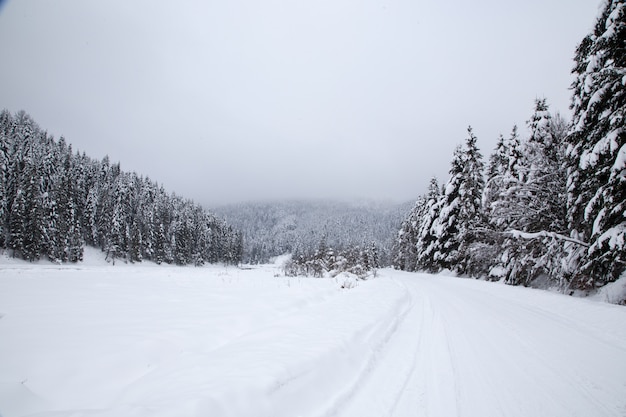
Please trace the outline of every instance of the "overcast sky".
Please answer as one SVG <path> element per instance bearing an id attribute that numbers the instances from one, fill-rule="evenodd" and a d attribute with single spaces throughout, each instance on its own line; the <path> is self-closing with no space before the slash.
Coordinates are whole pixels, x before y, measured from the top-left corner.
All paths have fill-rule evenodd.
<path id="1" fill-rule="evenodd" d="M 465 139 L 467 126 L 471 123 L 485 158 L 491 153 L 499 133 L 508 134 L 515 123 L 524 130 L 536 97 L 546 97 L 552 109 L 569 117 L 569 107 L 572 59 L 575 47 L 593 26 L 600 0 L 206 0 L 153 1 L 12 0 L 0 4 L 0 107 L 15 112 L 23 108 L 54 137 L 62 136 L 77 149 L 99 159 L 108 154 L 112 161 L 121 161 L 122 169 L 146 175 L 173 191 L 208 206 L 248 200 L 287 198 L 359 198 L 413 200 L 425 190 L 432 175 L 446 182 L 453 148 Z"/>

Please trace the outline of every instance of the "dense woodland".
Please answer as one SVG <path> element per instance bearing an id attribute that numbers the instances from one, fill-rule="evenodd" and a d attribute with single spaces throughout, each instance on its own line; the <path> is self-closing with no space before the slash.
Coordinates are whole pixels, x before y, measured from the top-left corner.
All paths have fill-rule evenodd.
<path id="1" fill-rule="evenodd" d="M 260 203 L 243 203 L 217 207 L 212 210 L 242 232 L 244 236 L 243 262 L 253 264 L 269 262 L 272 257 L 291 252 L 297 256 L 311 257 L 323 247 L 332 251 L 358 251 L 375 246 L 380 264 L 387 266 L 391 265 L 391 254 L 395 235 L 410 204 L 398 204 L 368 201 L 354 202 L 295 200 L 291 201 Z"/>
<path id="2" fill-rule="evenodd" d="M 118 260 L 133 262 L 145 260 L 183 265 L 221 262 L 238 263 L 242 252 L 242 236 L 225 223 L 192 202 L 167 192 L 155 182 L 136 174 L 122 171 L 119 164 L 111 164 L 106 156 L 101 162 L 74 152 L 62 137 L 57 141 L 44 131 L 23 111 L 13 116 L 7 110 L 0 112 L 0 248 L 10 251 L 12 255 L 30 261 L 46 258 L 54 262 L 74 262 L 82 260 L 84 244 L 101 248 L 110 262 Z"/>
<path id="3" fill-rule="evenodd" d="M 515 285 L 555 286 L 565 290 L 589 290 L 617 279 L 626 268 L 626 10 L 624 1 L 607 1 L 592 33 L 585 37 L 576 50 L 572 101 L 573 119 L 568 125 L 560 116 L 551 114 L 545 99 L 537 100 L 534 111 L 528 121 L 529 137 L 521 137 L 515 126 L 507 137 L 501 136 L 485 167 L 475 136 L 469 127 L 465 145 L 455 150 L 450 169 L 450 178 L 441 188 L 435 179 L 431 180 L 428 193 L 419 199 L 403 223 L 395 245 L 394 267 L 409 271 L 422 270 L 433 272 L 448 270 L 467 276 L 485 276 Z"/>
<path id="4" fill-rule="evenodd" d="M 0 113 L 0 249 L 29 261 L 45 258 L 55 262 L 80 262 L 84 245 L 100 247 L 111 262 L 152 260 L 158 262 L 201 265 L 206 262 L 257 263 L 288 251 L 293 254 L 287 273 L 321 275 L 326 271 L 348 270 L 363 276 L 369 269 L 390 264 L 401 270 L 439 272 L 447 269 L 463 276 L 487 277 L 514 285 L 554 286 L 566 290 L 589 290 L 616 280 L 626 268 L 626 8 L 622 0 L 607 1 L 591 33 L 582 40 L 575 53 L 572 88 L 572 120 L 568 122 L 550 110 L 546 99 L 538 99 L 527 123 L 529 135 L 521 135 L 516 127 L 500 139 L 486 162 L 470 127 L 464 144 L 454 151 L 449 180 L 441 186 L 433 177 L 427 194 L 419 198 L 403 222 L 397 207 L 363 206 L 335 203 L 248 204 L 220 209 L 242 233 L 190 201 L 169 193 L 150 179 L 126 172 L 105 157 L 101 162 L 74 152 L 64 139 L 54 140 L 24 112 L 13 115 L 5 110 Z"/>
<path id="5" fill-rule="evenodd" d="M 299 275 L 319 277 L 328 275 L 335 276 L 342 272 L 349 272 L 363 278 L 374 275 L 378 267 L 390 265 L 395 233 L 400 226 L 405 212 L 410 208 L 410 204 L 397 204 L 367 201 L 355 202 L 323 201 L 305 201 L 304 200 L 268 203 L 246 203 L 219 207 L 214 210 L 225 217 L 229 223 L 242 230 L 244 237 L 243 260 L 247 263 L 267 263 L 275 256 L 288 253 L 292 256 L 283 268 L 286 275 L 294 276 Z"/>

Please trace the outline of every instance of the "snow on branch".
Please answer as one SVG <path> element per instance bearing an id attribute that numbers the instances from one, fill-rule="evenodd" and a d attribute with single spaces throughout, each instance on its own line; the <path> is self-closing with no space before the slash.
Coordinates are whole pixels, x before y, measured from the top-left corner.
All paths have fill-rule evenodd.
<path id="1" fill-rule="evenodd" d="M 561 240 L 577 244 L 585 247 L 589 247 L 589 244 L 580 240 L 576 239 L 554 232 L 543 231 L 531 233 L 519 231 L 520 230 L 509 230 L 502 233 L 508 234 L 515 238 L 528 239 L 533 239 L 545 237 Z"/>

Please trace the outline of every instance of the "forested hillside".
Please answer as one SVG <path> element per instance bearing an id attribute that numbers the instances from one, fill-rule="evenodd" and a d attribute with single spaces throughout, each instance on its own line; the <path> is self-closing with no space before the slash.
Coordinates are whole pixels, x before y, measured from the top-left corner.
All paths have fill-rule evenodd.
<path id="1" fill-rule="evenodd" d="M 31 261 L 43 258 L 56 262 L 74 262 L 82 260 L 83 248 L 85 244 L 101 248 L 112 263 L 118 260 L 137 262 L 147 259 L 158 263 L 199 264 L 206 262 L 238 263 L 241 256 L 241 235 L 225 223 L 189 200 L 167 192 L 160 186 L 146 177 L 122 171 L 119 163 L 111 163 L 106 156 L 101 162 L 82 154 L 74 153 L 71 146 L 62 137 L 57 141 L 43 130 L 23 111 L 13 116 L 7 110 L 0 112 L 0 249 L 6 249 L 14 256 Z"/>
<path id="2" fill-rule="evenodd" d="M 248 263 L 267 263 L 271 257 L 287 253 L 313 254 L 321 245 L 338 250 L 361 248 L 369 248 L 374 244 L 377 248 L 380 264 L 389 265 L 394 236 L 401 223 L 403 217 L 410 208 L 409 204 L 399 204 L 372 202 L 353 203 L 332 201 L 288 201 L 271 203 L 244 203 L 214 208 L 215 212 L 221 215 L 232 225 L 242 231 L 244 238 L 243 260 Z"/>
<path id="3" fill-rule="evenodd" d="M 455 151 L 450 170 L 450 178 L 441 188 L 433 178 L 428 194 L 420 198 L 402 225 L 395 245 L 394 264 L 397 268 L 410 271 L 421 270 L 435 272 L 447 269 L 466 276 L 485 276 L 511 284 L 551 286 L 570 291 L 581 290 L 588 291 L 618 279 L 626 267 L 626 7 L 623 1 L 607 1 L 592 31 L 576 49 L 572 100 L 573 120 L 568 124 L 559 116 L 551 113 L 546 99 L 538 99 L 527 123 L 529 134 L 522 138 L 515 126 L 508 137 L 501 136 L 495 149 L 489 158 L 485 172 L 483 158 L 477 146 L 477 140 L 470 128 L 464 145 Z"/>

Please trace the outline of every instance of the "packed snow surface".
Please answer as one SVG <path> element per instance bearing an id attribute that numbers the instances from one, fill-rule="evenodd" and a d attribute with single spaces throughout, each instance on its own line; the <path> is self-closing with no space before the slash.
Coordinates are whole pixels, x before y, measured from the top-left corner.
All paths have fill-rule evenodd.
<path id="1" fill-rule="evenodd" d="M 273 265 L 246 270 L 229 267 L 110 266 L 92 264 L 72 266 L 0 262 L 0 413 L 1 417 L 122 416 L 277 416 L 510 416 L 626 416 L 626 307 L 535 290 L 473 280 L 382 270 L 374 280 L 362 281 L 342 276 L 332 279 L 282 277 Z"/>

